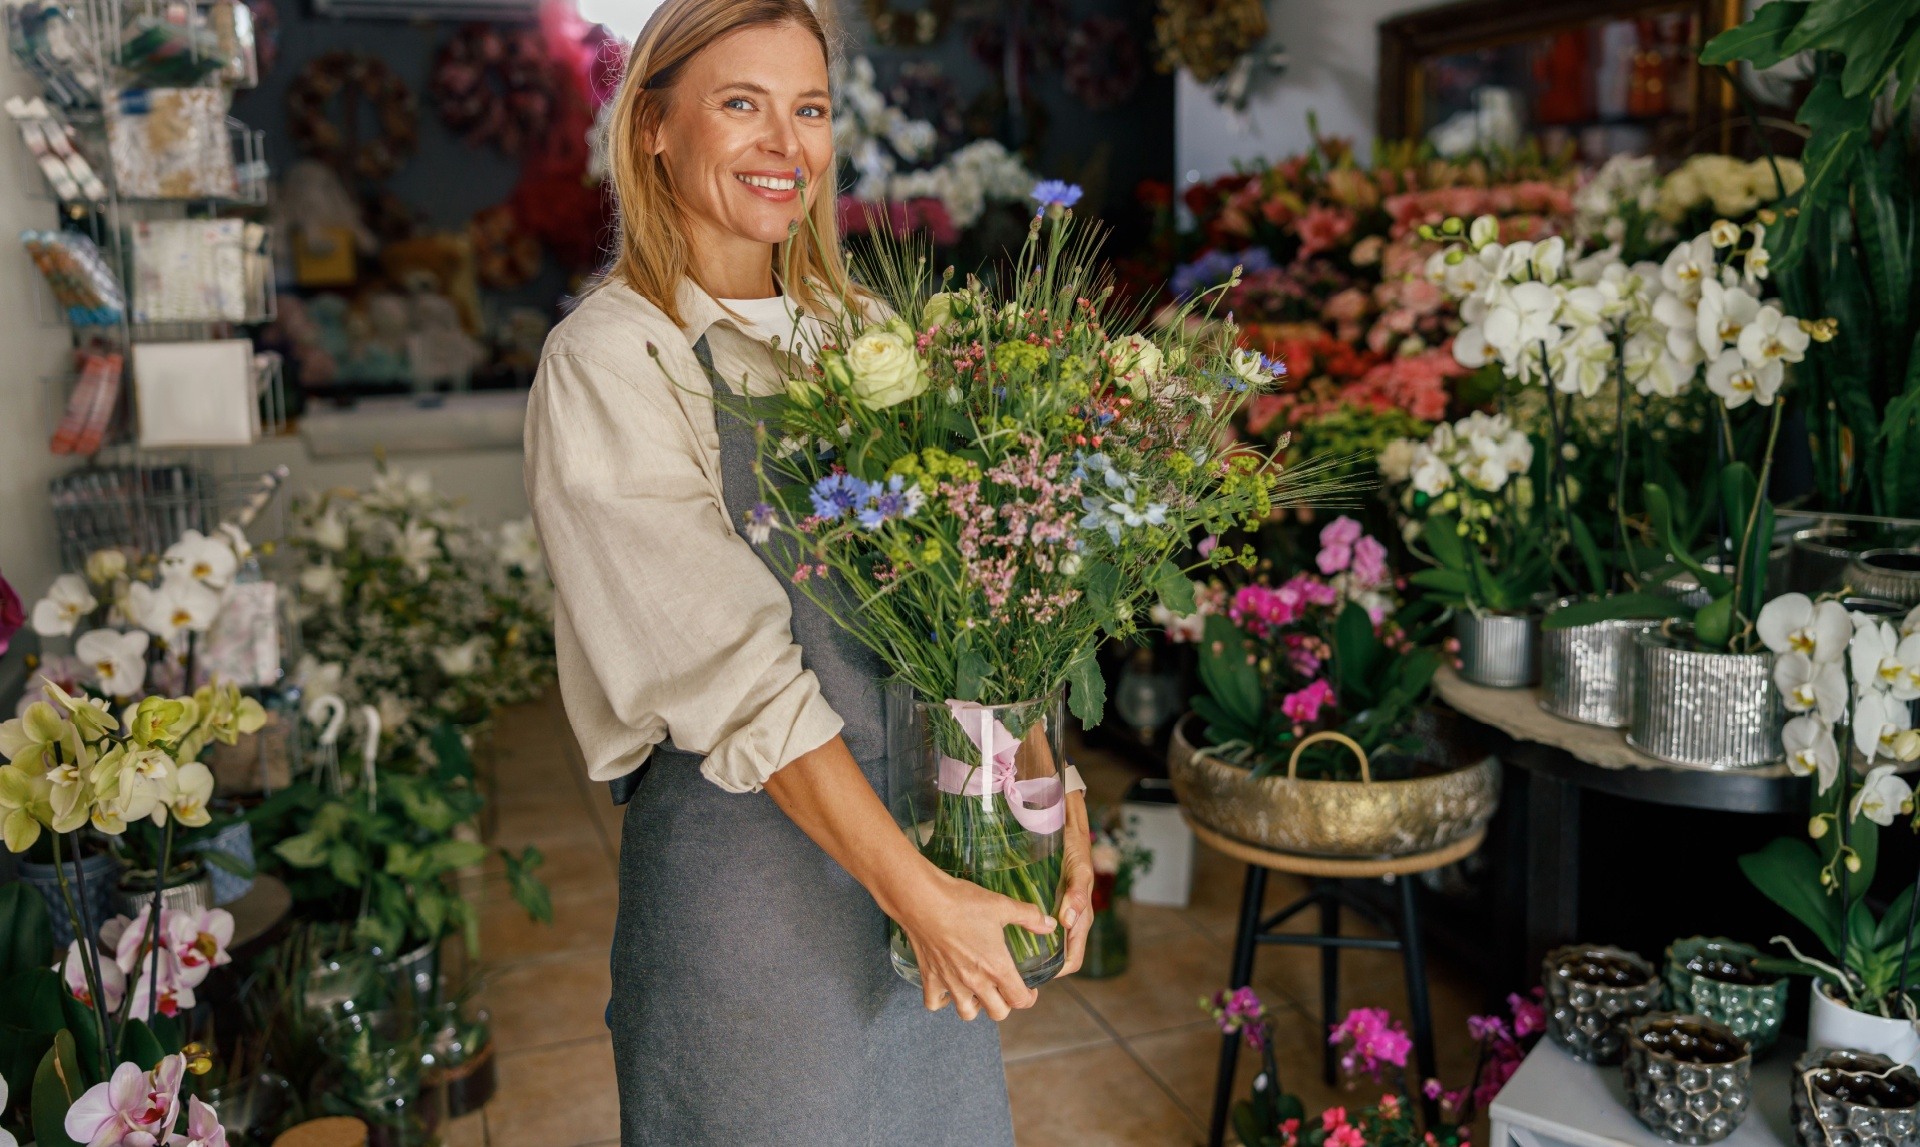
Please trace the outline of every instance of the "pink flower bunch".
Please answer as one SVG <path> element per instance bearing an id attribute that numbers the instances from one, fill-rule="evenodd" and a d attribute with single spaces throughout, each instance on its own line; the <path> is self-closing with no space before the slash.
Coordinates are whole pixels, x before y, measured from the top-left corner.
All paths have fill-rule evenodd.
<path id="1" fill-rule="evenodd" d="M 1016 596 L 1020 571 L 1031 568 L 1050 575 L 1070 550 L 1078 518 L 1082 484 L 1079 478 L 1061 475 L 1062 458 L 1042 455 L 1039 442 L 1031 440 L 1025 453 L 1010 455 L 983 477 L 999 489 L 994 497 L 983 497 L 981 481 L 941 483 L 939 490 L 948 510 L 962 523 L 958 547 L 966 578 L 978 587 L 995 615 L 1005 617 L 1014 603 L 1032 622 L 1045 626 L 1058 618 L 1079 599 L 1079 590 L 1062 588 L 1050 593 L 1034 585 Z"/>
<path id="2" fill-rule="evenodd" d="M 1305 687 L 1285 696 L 1281 703 L 1282 712 L 1298 726 L 1311 724 L 1318 720 L 1322 707 L 1337 704 L 1333 689 L 1325 679 L 1316 679 Z"/>
<path id="3" fill-rule="evenodd" d="M 1511 993 L 1508 998 L 1511 1020 L 1496 1016 L 1475 1016 L 1468 1019 L 1469 1034 L 1481 1044 L 1483 1065 L 1470 1097 L 1475 1109 L 1484 1109 L 1498 1094 L 1524 1059 L 1528 1050 L 1546 1028 L 1542 989 L 1536 988 L 1529 997 Z"/>
<path id="4" fill-rule="evenodd" d="M 1350 1075 L 1366 1074 L 1377 1080 L 1383 1077 L 1387 1066 L 1404 1069 L 1412 1041 L 1385 1008 L 1356 1008 L 1331 1029 L 1330 1043 L 1344 1048 L 1341 1058 L 1342 1069 Z"/>
<path id="5" fill-rule="evenodd" d="M 93 1086 L 71 1105 L 64 1116 L 63 1128 L 68 1138 L 92 1147 L 227 1147 L 228 1140 L 214 1109 L 191 1096 L 186 1103 L 187 1127 L 184 1134 L 176 1130 L 182 1110 L 179 1093 L 187 1070 L 185 1056 L 177 1054 L 165 1057 L 148 1073 L 133 1063 L 120 1063 L 109 1080 Z"/>
<path id="6" fill-rule="evenodd" d="M 1372 368 L 1357 381 L 1341 389 L 1338 396 L 1342 403 L 1378 410 L 1401 409 L 1419 419 L 1430 422 L 1442 420 L 1446 415 L 1450 398 L 1450 381 L 1467 373 L 1453 357 L 1450 342 L 1429 351 L 1392 358 Z"/>
<path id="7" fill-rule="evenodd" d="M 101 926 L 98 947 L 98 972 L 107 1011 L 119 1011 L 131 983 L 130 1015 L 149 1020 L 155 1013 L 172 1016 L 196 1006 L 195 990 L 215 968 L 232 962 L 228 950 L 234 931 L 234 918 L 225 909 L 189 910 L 161 909 L 158 959 L 153 955 L 150 904 L 132 918 L 118 916 Z M 72 941 L 61 968 L 68 989 L 84 1003 L 93 1004 L 83 962 L 79 939 Z"/>
<path id="8" fill-rule="evenodd" d="M 1316 203 L 1310 206 L 1294 223 L 1294 230 L 1300 241 L 1296 261 L 1303 261 L 1318 253 L 1335 249 L 1353 230 L 1355 223 L 1354 213 L 1348 209 Z"/>
<path id="9" fill-rule="evenodd" d="M 1249 1046 L 1258 1049 L 1264 1048 L 1267 1041 L 1267 1013 L 1263 1003 L 1251 987 L 1242 987 L 1229 992 L 1224 990 L 1216 993 L 1211 999 L 1201 999 L 1200 1006 L 1214 1018 L 1223 1034 L 1241 1034 Z"/>
<path id="10" fill-rule="evenodd" d="M 841 235 L 864 235 L 873 230 L 876 222 L 884 217 L 886 227 L 895 235 L 904 235 L 923 230 L 928 232 L 936 244 L 951 245 L 958 241 L 959 233 L 942 201 L 934 197 L 922 197 L 902 201 L 874 202 L 843 195 L 835 203 Z"/>
<path id="11" fill-rule="evenodd" d="M 1321 549 L 1316 558 L 1316 564 L 1322 573 L 1331 576 L 1342 573 L 1349 575 L 1356 588 L 1369 589 L 1381 585 L 1387 578 L 1386 562 L 1387 550 L 1378 540 L 1364 534 L 1362 526 L 1355 520 L 1343 515 L 1324 527 L 1320 535 Z"/>
<path id="12" fill-rule="evenodd" d="M 1323 1142 L 1326 1147 L 1366 1147 L 1367 1143 L 1364 1133 L 1359 1127 L 1349 1122 L 1349 1117 L 1345 1107 L 1332 1107 L 1322 1113 L 1322 1130 L 1327 1133 Z"/>

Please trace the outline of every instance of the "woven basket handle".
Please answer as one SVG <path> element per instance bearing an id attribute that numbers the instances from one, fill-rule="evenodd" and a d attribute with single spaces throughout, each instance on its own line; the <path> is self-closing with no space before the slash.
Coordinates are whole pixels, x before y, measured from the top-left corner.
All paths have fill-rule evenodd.
<path id="1" fill-rule="evenodd" d="M 1356 757 L 1360 765 L 1363 783 L 1371 784 L 1369 756 L 1356 741 L 1342 733 L 1330 730 L 1323 730 L 1306 736 L 1299 741 L 1289 758 L 1287 777 L 1294 780 L 1299 757 L 1307 746 L 1319 741 L 1334 741 L 1347 747 Z"/>

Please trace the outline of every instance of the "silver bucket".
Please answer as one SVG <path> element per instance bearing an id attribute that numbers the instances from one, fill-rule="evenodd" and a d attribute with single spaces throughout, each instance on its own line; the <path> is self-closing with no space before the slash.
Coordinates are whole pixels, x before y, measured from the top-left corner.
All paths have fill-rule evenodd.
<path id="1" fill-rule="evenodd" d="M 1765 765 L 1779 760 L 1783 754 L 1780 738 L 1782 708 L 1772 677 L 1774 658 L 1772 653 L 1737 654 L 1695 650 L 1684 641 L 1651 628 L 1633 636 L 1637 665 L 1632 684 L 1628 743 L 1643 752 L 1670 763 L 1703 768 L 1724 769 Z"/>
<path id="2" fill-rule="evenodd" d="M 1510 688 L 1530 686 L 1539 681 L 1540 613 L 1531 611 L 1520 614 L 1475 613 L 1463 610 L 1455 615 L 1454 630 L 1459 643 L 1460 675 L 1469 682 L 1489 687 Z"/>
<path id="3" fill-rule="evenodd" d="M 1632 680 L 1637 663 L 1633 642 L 1634 634 L 1655 627 L 1658 621 L 1618 619 L 1563 629 L 1544 629 L 1541 636 L 1541 709 L 1564 719 L 1611 728 L 1628 725 Z M 1571 597 L 1561 599 L 1548 608 L 1548 614 L 1583 599 Z"/>
<path id="4" fill-rule="evenodd" d="M 1844 577 L 1851 589 L 1860 594 L 1893 602 L 1905 607 L 1920 605 L 1920 550 L 1877 549 L 1858 554 L 1852 560 Z"/>

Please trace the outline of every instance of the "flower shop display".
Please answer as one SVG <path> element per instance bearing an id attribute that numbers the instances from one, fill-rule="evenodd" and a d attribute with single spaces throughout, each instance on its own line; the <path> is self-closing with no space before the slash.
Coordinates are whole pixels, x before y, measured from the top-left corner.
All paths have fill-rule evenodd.
<path id="1" fill-rule="evenodd" d="M 1484 830 L 1498 800 L 1499 770 L 1490 760 L 1459 759 L 1426 704 L 1439 653 L 1412 646 L 1394 616 L 1398 597 L 1383 545 L 1344 515 L 1323 527 L 1314 572 L 1300 572 L 1278 587 L 1247 584 L 1227 597 L 1223 587 L 1200 595 L 1200 693 L 1194 699 L 1194 717 L 1177 725 L 1168 767 L 1188 815 L 1229 837 L 1277 851 L 1324 856 L 1392 856 L 1434 851 Z M 1365 786 L 1365 800 L 1356 797 L 1355 782 Z"/>
<path id="2" fill-rule="evenodd" d="M 1543 964 L 1547 1004 L 1547 1030 L 1554 1043 L 1584 1062 L 1605 1065 L 1619 1063 L 1626 1045 L 1626 1021 L 1654 1011 L 1661 1001 L 1662 985 L 1654 967 L 1636 954 L 1610 946 L 1574 945 L 1549 951 Z"/>
<path id="3" fill-rule="evenodd" d="M 1114 817 L 1094 832 L 1091 859 L 1094 872 L 1092 903 L 1094 915 L 1079 976 L 1088 979 L 1106 979 L 1126 972 L 1130 957 L 1129 922 L 1132 886 L 1135 878 L 1148 872 L 1153 865 L 1154 853 L 1143 847 L 1132 831 Z"/>
<path id="4" fill-rule="evenodd" d="M 334 490 L 296 502 L 290 540 L 303 561 L 296 578 L 295 605 L 306 652 L 292 675 L 307 707 L 326 694 L 338 694 L 356 715 L 365 704 L 378 709 L 385 764 L 417 760 L 430 767 L 441 726 L 481 726 L 498 708 L 536 698 L 553 676 L 552 592 L 531 523 L 507 523 L 497 531 L 483 530 L 449 498 L 435 491 L 427 474 L 382 467 L 365 491 Z"/>
<path id="5" fill-rule="evenodd" d="M 1153 333 L 1125 333 L 1094 259 L 1093 233 L 1074 229 L 1070 209 L 1081 189 L 1049 181 L 1031 189 L 1038 206 L 1002 297 L 975 281 L 935 280 L 913 242 L 881 244 L 862 276 L 884 294 L 884 312 L 849 305 L 831 324 L 782 397 L 748 400 L 747 416 L 763 422 L 763 499 L 743 525 L 750 540 L 771 547 L 797 586 L 879 655 L 900 686 L 890 696 L 894 812 L 904 831 L 944 870 L 1052 909 L 1067 812 L 1057 738 L 1060 691 L 1070 684 L 1073 714 L 1097 724 L 1106 702 L 1095 649 L 1104 636 L 1125 638 L 1154 601 L 1184 614 L 1194 608 L 1185 559 L 1193 543 L 1333 489 L 1312 466 L 1283 469 L 1262 452 L 1221 450 L 1220 434 L 1242 401 L 1273 382 L 1278 364 L 1180 322 Z M 1061 960 L 1058 934 L 1008 936 L 1030 983 L 1049 978 Z M 1199 563 L 1217 565 L 1251 555 L 1219 546 Z M 917 976 L 898 934 L 893 955 L 902 975 Z"/>
<path id="6" fill-rule="evenodd" d="M 1199 1002 L 1228 1037 L 1237 1035 L 1262 1056 L 1262 1071 L 1255 1077 L 1251 1098 L 1234 1104 L 1230 1126 L 1246 1147 L 1466 1147 L 1475 1118 L 1488 1107 L 1540 1037 L 1545 1025 L 1538 997 L 1508 996 L 1509 1016 L 1487 1015 L 1469 1017 L 1466 1028 L 1479 1049 L 1472 1080 L 1463 1089 L 1449 1089 L 1438 1079 L 1424 1080 L 1415 1091 L 1405 1069 L 1413 1041 L 1384 1008 L 1356 1007 L 1329 1029 L 1328 1042 L 1339 1051 L 1341 1070 L 1353 1087 L 1388 1087 L 1376 1103 L 1362 1107 L 1334 1106 L 1311 1118 L 1301 1098 L 1283 1091 L 1273 1050 L 1274 1024 L 1264 1004 L 1251 987 L 1221 992 Z"/>
<path id="7" fill-rule="evenodd" d="M 1658 1014 L 1635 1017 L 1628 1021 L 1624 1067 L 1629 1107 L 1644 1125 L 1668 1141 L 1696 1145 L 1720 1142 L 1737 1130 L 1752 1104 L 1752 1056 L 1747 1042 L 1717 1020 L 1697 1015 Z"/>
<path id="8" fill-rule="evenodd" d="M 1904 606 L 1920 606 L 1920 552 L 1906 549 L 1879 548 L 1857 553 L 1851 558 L 1846 573 L 1847 584 L 1858 593 Z"/>
<path id="9" fill-rule="evenodd" d="M 1787 1004 L 1788 978 L 1777 971 L 1762 971 L 1757 965 L 1762 953 L 1757 948 L 1723 938 L 1695 937 L 1676 940 L 1666 950 L 1664 966 L 1667 1006 L 1675 1011 L 1706 1017 L 1726 1026 L 1736 1036 L 1748 1042 L 1756 1059 L 1765 1055 L 1778 1039 Z"/>
<path id="10" fill-rule="evenodd" d="M 1796 1059 L 1790 1111 L 1796 1144 L 1802 1147 L 1832 1147 L 1855 1142 L 1909 1143 L 1920 1137 L 1920 1073 L 1883 1055 L 1827 1048 L 1814 1048 Z"/>

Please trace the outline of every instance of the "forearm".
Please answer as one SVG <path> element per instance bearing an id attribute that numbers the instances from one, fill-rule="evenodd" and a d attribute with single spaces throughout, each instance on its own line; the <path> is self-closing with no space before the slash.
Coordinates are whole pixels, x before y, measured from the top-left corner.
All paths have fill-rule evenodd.
<path id="1" fill-rule="evenodd" d="M 838 734 L 825 743 L 797 757 L 772 774 L 763 785 L 769 796 L 811 839 L 867 889 L 887 916 L 900 921 L 908 904 L 926 899 L 915 894 L 942 879 L 941 873 L 921 857 L 881 801 Z"/>

